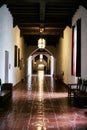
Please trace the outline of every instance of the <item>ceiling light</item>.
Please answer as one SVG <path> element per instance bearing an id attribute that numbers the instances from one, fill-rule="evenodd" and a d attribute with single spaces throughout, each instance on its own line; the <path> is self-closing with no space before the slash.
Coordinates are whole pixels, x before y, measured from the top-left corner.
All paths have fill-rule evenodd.
<path id="1" fill-rule="evenodd" d="M 46 44 L 46 40 L 44 38 L 40 38 L 38 41 L 38 48 L 43 49 L 45 48 Z"/>

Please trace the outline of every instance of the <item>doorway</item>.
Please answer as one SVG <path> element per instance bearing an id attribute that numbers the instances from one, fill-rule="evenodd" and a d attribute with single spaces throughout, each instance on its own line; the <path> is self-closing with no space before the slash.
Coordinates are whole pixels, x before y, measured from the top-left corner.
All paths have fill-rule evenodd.
<path id="1" fill-rule="evenodd" d="M 47 74 L 53 76 L 53 75 L 55 71 L 55 59 L 52 53 L 46 49 L 45 49 L 42 51 L 38 49 L 34 50 L 28 58 L 27 62 L 28 74 L 27 72 L 28 76 L 33 74 L 37 74 L 38 70 L 38 69 L 43 70 L 44 70 L 45 74 Z"/>
<path id="2" fill-rule="evenodd" d="M 8 83 L 9 81 L 9 52 L 7 51 L 5 51 L 5 83 Z"/>

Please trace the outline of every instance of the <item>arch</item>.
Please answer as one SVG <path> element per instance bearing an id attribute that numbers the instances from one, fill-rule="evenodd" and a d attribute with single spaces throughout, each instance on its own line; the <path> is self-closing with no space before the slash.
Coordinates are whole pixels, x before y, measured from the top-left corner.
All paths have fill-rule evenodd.
<path id="1" fill-rule="evenodd" d="M 38 70 L 38 64 L 40 64 L 39 55 L 42 54 L 43 54 L 44 57 L 46 57 L 45 60 L 44 58 L 42 63 L 46 68 L 46 73 L 52 75 L 53 75 L 53 74 L 55 70 L 55 59 L 53 55 L 49 50 L 45 48 L 46 49 L 40 49 L 38 48 L 36 49 L 29 55 L 28 60 L 28 67 L 27 65 L 28 69 L 28 75 L 35 73 L 36 73 L 36 70 Z M 47 62 L 46 60 L 47 57 Z M 29 58 L 30 57 L 32 58 Z M 32 70 L 29 70 L 30 69 Z"/>
<path id="2" fill-rule="evenodd" d="M 34 50 L 30 55 L 34 55 L 34 53 L 35 53 L 40 50 L 40 51 L 44 50 L 45 51 L 50 55 L 53 55 L 49 50 L 45 48 L 44 49 L 40 49 L 38 48 Z"/>

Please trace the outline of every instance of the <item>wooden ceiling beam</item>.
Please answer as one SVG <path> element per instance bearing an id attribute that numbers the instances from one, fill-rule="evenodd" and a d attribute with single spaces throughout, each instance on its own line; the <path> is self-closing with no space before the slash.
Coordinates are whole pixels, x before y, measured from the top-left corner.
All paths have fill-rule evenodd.
<path id="1" fill-rule="evenodd" d="M 58 35 L 62 32 L 64 28 L 57 28 L 51 27 L 53 28 L 48 27 L 47 26 L 41 34 L 40 32 L 40 28 L 38 27 L 33 27 L 29 28 L 25 27 L 21 27 L 21 30 L 24 35 L 26 34 L 27 35 Z"/>
<path id="2" fill-rule="evenodd" d="M 45 21 L 45 8 L 46 4 L 45 4 L 44 0 L 42 0 L 40 3 L 40 21 L 41 23 Z"/>

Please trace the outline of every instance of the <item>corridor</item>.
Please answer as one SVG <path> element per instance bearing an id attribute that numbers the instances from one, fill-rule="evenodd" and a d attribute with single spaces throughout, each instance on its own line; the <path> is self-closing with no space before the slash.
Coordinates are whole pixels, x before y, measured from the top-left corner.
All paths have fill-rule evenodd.
<path id="1" fill-rule="evenodd" d="M 67 95 L 67 90 L 62 83 L 58 82 L 55 82 L 53 78 L 48 75 L 44 75 L 44 73 L 41 69 L 39 72 L 38 70 L 38 75 L 34 75 L 31 77 L 27 77 L 29 78 L 25 81 L 23 81 L 17 85 L 15 89 L 13 89 L 13 92 L 12 101 L 6 103 L 5 106 L 0 107 L 0 130 L 87 130 L 87 116 L 85 112 L 87 111 L 86 107 L 85 109 L 83 109 L 77 108 L 73 106 L 69 105 Z"/>

